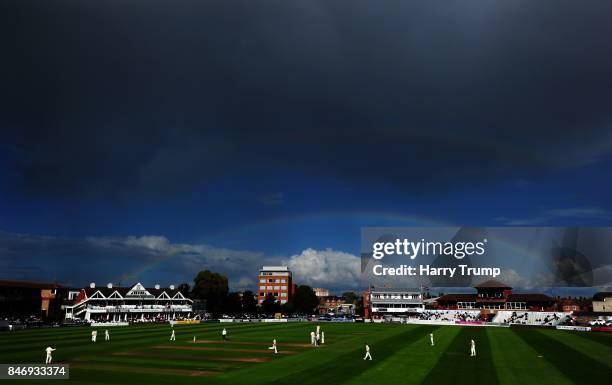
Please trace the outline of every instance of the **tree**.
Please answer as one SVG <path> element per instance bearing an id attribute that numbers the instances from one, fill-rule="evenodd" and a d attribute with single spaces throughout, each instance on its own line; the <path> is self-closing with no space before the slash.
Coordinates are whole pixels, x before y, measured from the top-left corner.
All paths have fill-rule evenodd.
<path id="1" fill-rule="evenodd" d="M 353 291 L 343 292 L 342 296 L 346 301 L 346 303 L 353 304 L 355 304 L 357 300 L 358 297 Z"/>
<path id="2" fill-rule="evenodd" d="M 294 302 L 289 301 L 281 305 L 281 312 L 284 314 L 288 314 L 286 315 L 293 314 L 295 311 L 295 307 L 293 303 Z"/>
<path id="3" fill-rule="evenodd" d="M 243 292 L 242 299 L 242 311 L 248 314 L 255 314 L 257 311 L 257 303 L 253 293 L 254 292 L 246 290 L 248 291 Z"/>
<path id="4" fill-rule="evenodd" d="M 269 293 L 266 296 L 262 303 L 262 308 L 263 312 L 267 314 L 271 314 L 279 312 L 280 308 L 280 307 L 279 303 L 273 295 Z"/>
<path id="5" fill-rule="evenodd" d="M 227 277 L 220 274 L 205 270 L 198 273 L 194 280 L 194 286 L 192 290 L 192 293 L 195 298 L 206 301 L 207 311 L 213 313 L 218 313 L 222 311 L 222 306 L 227 296 L 229 290 Z"/>
<path id="6" fill-rule="evenodd" d="M 292 300 L 293 305 L 296 311 L 300 313 L 305 313 L 312 314 L 315 309 L 319 304 L 319 300 L 312 289 L 306 285 L 298 286 Z"/>
<path id="7" fill-rule="evenodd" d="M 224 304 L 224 312 L 230 314 L 234 315 L 242 313 L 242 299 L 240 293 L 234 292 L 228 295 Z"/>
<path id="8" fill-rule="evenodd" d="M 363 298 L 359 298 L 357 301 L 357 303 L 355 306 L 355 315 L 358 315 L 363 316 L 364 314 L 364 309 Z"/>
<path id="9" fill-rule="evenodd" d="M 184 296 L 187 297 L 190 295 L 189 290 L 190 292 L 190 287 L 188 283 L 181 283 L 177 288 L 180 293 Z"/>

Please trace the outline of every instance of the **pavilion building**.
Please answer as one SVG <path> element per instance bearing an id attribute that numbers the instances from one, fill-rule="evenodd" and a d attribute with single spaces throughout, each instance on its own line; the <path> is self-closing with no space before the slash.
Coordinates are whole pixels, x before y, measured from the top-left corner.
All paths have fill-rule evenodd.
<path id="1" fill-rule="evenodd" d="M 113 287 L 112 283 L 104 287 L 98 288 L 93 282 L 89 287 L 81 289 L 73 305 L 65 307 L 65 319 L 80 319 L 92 322 L 129 322 L 160 321 L 190 318 L 192 314 L 192 300 L 186 297 L 172 285 L 167 288 L 161 288 L 158 284 L 153 288 L 145 288 L 140 282 L 130 287 Z"/>

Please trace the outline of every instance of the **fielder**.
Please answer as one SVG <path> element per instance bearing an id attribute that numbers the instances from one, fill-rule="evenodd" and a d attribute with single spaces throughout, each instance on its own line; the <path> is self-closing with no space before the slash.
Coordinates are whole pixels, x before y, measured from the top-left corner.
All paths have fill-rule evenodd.
<path id="1" fill-rule="evenodd" d="M 93 332 L 92 330 L 91 337 L 91 341 L 95 343 L 97 338 L 97 332 L 95 329 Z"/>
<path id="2" fill-rule="evenodd" d="M 315 335 L 315 340 L 316 344 L 314 345 L 319 346 L 320 344 L 320 334 L 318 329 L 317 327 L 316 337 Z"/>
<path id="3" fill-rule="evenodd" d="M 472 339 L 471 338 L 470 349 L 470 356 L 472 357 L 476 356 L 476 345 L 474 340 Z"/>
<path id="4" fill-rule="evenodd" d="M 222 337 L 223 341 L 226 341 L 227 339 L 227 330 L 224 328 L 222 331 Z"/>
<path id="5" fill-rule="evenodd" d="M 173 329 L 171 334 L 170 341 L 176 341 L 176 338 L 174 329 Z"/>
<path id="6" fill-rule="evenodd" d="M 106 328 L 105 333 L 105 340 L 108 341 L 110 340 L 110 335 L 108 330 Z"/>
<path id="7" fill-rule="evenodd" d="M 433 333 L 430 333 L 430 338 L 431 346 L 434 346 L 434 338 Z"/>
<path id="8" fill-rule="evenodd" d="M 274 350 L 274 354 L 277 354 L 278 353 L 277 348 L 276 339 L 273 339 L 273 343 L 271 347 L 267 348 L 270 350 Z"/>
<path id="9" fill-rule="evenodd" d="M 363 359 L 364 360 L 366 360 L 368 357 L 370 361 L 371 359 L 372 361 L 372 357 L 370 353 L 370 348 L 366 341 L 365 348 L 366 353 Z"/>
<path id="10" fill-rule="evenodd" d="M 324 344 L 325 342 L 325 335 L 323 330 L 321 333 L 321 344 Z"/>
<path id="11" fill-rule="evenodd" d="M 315 332 L 313 331 L 310 332 L 311 341 L 311 345 L 315 345 Z"/>
<path id="12" fill-rule="evenodd" d="M 52 362 L 52 352 L 56 350 L 50 346 L 45 349 L 46 353 L 46 359 L 45 363 L 47 364 L 51 364 Z"/>

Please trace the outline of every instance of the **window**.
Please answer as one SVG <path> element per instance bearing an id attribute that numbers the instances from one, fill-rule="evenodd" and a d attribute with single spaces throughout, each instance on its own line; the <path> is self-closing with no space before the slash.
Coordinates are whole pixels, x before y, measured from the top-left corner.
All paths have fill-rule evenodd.
<path id="1" fill-rule="evenodd" d="M 282 291 L 283 290 L 287 290 L 287 286 L 281 286 Z"/>
<path id="2" fill-rule="evenodd" d="M 458 302 L 457 304 L 457 308 L 460 309 L 471 309 L 475 308 L 475 303 L 473 302 Z"/>
<path id="3" fill-rule="evenodd" d="M 260 279 L 260 283 L 266 283 L 266 280 L 264 279 Z"/>
<path id="4" fill-rule="evenodd" d="M 273 290 L 273 286 L 267 286 L 267 290 Z"/>
<path id="5" fill-rule="evenodd" d="M 286 280 L 285 279 L 281 279 L 281 283 L 286 283 Z"/>

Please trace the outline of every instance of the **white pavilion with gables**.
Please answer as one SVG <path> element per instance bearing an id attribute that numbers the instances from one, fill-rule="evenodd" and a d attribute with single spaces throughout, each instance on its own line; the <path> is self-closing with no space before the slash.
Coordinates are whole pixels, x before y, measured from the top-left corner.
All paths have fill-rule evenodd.
<path id="1" fill-rule="evenodd" d="M 167 288 L 161 288 L 158 284 L 153 288 L 145 288 L 140 282 L 130 287 L 113 287 L 112 283 L 98 289 L 93 282 L 88 288 L 81 289 L 75 300 L 74 304 L 66 307 L 65 319 L 80 319 L 92 322 L 155 322 L 190 318 L 192 313 L 192 300 L 183 296 L 183 294 L 172 285 Z"/>

